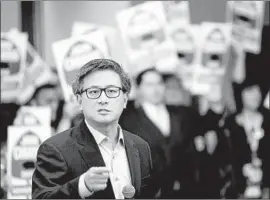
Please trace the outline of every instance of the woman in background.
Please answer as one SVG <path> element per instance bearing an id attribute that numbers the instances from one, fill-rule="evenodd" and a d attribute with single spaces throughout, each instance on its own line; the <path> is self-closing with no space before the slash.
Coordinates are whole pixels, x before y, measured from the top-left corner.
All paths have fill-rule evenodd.
<path id="1" fill-rule="evenodd" d="M 269 111 L 266 111 L 262 106 L 262 97 L 261 90 L 258 84 L 254 83 L 245 83 L 242 92 L 242 97 L 243 107 L 241 112 L 233 114 L 226 120 L 225 127 L 229 131 L 232 147 L 232 156 L 236 182 L 236 189 L 239 197 L 244 198 L 269 198 L 269 191 L 270 181 L 269 177 L 270 173 L 269 169 L 270 167 L 269 161 L 270 159 L 269 155 L 267 155 L 270 150 L 270 136 L 269 138 L 270 130 L 270 122 Z"/>
<path id="2" fill-rule="evenodd" d="M 228 189 L 231 185 L 231 171 L 230 148 L 227 137 L 223 128 L 225 118 L 228 112 L 223 99 L 222 94 L 221 86 L 216 86 L 212 88 L 210 93 L 200 97 L 199 102 L 199 110 L 197 118 L 193 123 L 197 125 L 194 128 L 195 137 L 190 149 L 190 160 L 193 172 L 193 176 L 194 184 L 193 188 L 194 196 L 191 198 L 209 199 L 230 197 L 228 195 Z"/>

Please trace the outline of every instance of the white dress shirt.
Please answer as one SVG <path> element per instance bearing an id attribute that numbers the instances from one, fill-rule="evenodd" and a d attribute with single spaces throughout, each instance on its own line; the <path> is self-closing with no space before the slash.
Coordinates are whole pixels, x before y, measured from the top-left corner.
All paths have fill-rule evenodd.
<path id="1" fill-rule="evenodd" d="M 91 132 L 97 143 L 102 156 L 107 168 L 108 167 L 111 170 L 110 175 L 110 180 L 112 184 L 113 191 L 116 199 L 124 199 L 122 192 L 123 187 L 127 185 L 132 185 L 131 180 L 130 171 L 127 157 L 125 149 L 125 145 L 122 130 L 120 126 L 118 126 L 118 141 L 114 149 L 111 142 L 110 142 L 108 137 L 101 133 L 96 130 L 88 124 L 86 120 L 85 122 L 90 132 Z M 85 173 L 79 178 L 79 193 L 82 198 L 85 198 L 93 194 L 87 189 L 85 185 L 84 180 Z"/>
<path id="2" fill-rule="evenodd" d="M 170 134 L 170 116 L 168 111 L 165 105 L 156 105 L 145 102 L 141 104 L 144 111 L 147 116 L 159 129 L 164 136 L 169 136 Z"/>

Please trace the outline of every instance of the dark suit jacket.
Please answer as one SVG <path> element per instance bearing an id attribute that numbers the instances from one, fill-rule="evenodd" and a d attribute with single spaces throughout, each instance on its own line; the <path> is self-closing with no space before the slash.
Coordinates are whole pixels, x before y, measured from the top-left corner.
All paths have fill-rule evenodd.
<path id="1" fill-rule="evenodd" d="M 195 126 L 194 131 L 195 135 L 201 136 L 205 137 L 205 134 L 209 131 L 214 131 L 217 136 L 217 145 L 214 150 L 213 154 L 209 154 L 206 149 L 206 148 L 201 152 L 196 149 L 194 142 L 191 143 L 190 149 L 190 166 L 192 170 L 192 177 L 190 178 L 193 183 L 192 191 L 191 189 L 188 197 L 197 199 L 199 198 L 204 199 L 208 199 L 221 198 L 220 191 L 227 181 L 230 181 L 231 174 L 227 170 L 231 163 L 230 156 L 231 156 L 230 151 L 228 140 L 224 132 L 221 121 L 223 120 L 223 114 L 218 114 L 210 109 L 209 109 L 205 115 L 201 115 L 198 113 L 197 117 L 194 121 Z M 224 174 L 221 176 L 220 170 Z"/>
<path id="2" fill-rule="evenodd" d="M 105 166 L 101 153 L 95 140 L 83 120 L 79 125 L 73 128 L 69 129 L 50 138 L 43 143 L 38 150 L 36 166 L 32 180 L 32 198 L 59 199 L 65 199 L 69 198 L 76 199 L 80 198 L 78 191 L 78 185 L 79 177 L 90 168 L 96 166 Z M 152 198 L 154 194 L 150 184 L 152 164 L 149 145 L 142 138 L 123 130 L 125 145 L 132 179 L 132 183 L 136 190 L 135 198 Z M 106 189 L 102 191 L 96 192 L 88 198 L 99 199 L 110 199 L 115 198 L 110 180 L 109 180 L 108 185 Z"/>
<path id="3" fill-rule="evenodd" d="M 122 115 L 120 119 L 119 123 L 123 129 L 130 131 L 141 137 L 146 140 L 149 145 L 151 149 L 153 164 L 155 175 L 155 185 L 159 184 L 163 189 L 164 198 L 175 198 L 168 194 L 172 192 L 173 184 L 174 180 L 182 179 L 181 182 L 181 187 L 185 184 L 183 179 L 188 170 L 186 164 L 185 160 L 187 155 L 186 152 L 191 137 L 191 133 L 189 132 L 190 122 L 190 118 L 189 109 L 185 107 L 167 106 L 167 109 L 169 113 L 170 119 L 171 132 L 170 137 L 164 137 L 163 135 L 156 125 L 148 118 L 143 109 L 139 106 L 129 105 Z M 133 104 L 133 101 L 128 103 Z"/>
<path id="4" fill-rule="evenodd" d="M 236 122 L 236 118 L 239 113 L 235 113 L 228 117 L 226 121 L 225 126 L 230 132 L 230 138 L 232 145 L 232 156 L 233 164 L 235 172 L 236 186 L 237 192 L 241 194 L 243 193 L 246 187 L 247 183 L 242 171 L 244 164 L 251 162 L 251 150 L 249 145 L 247 139 L 246 133 L 244 127 Z M 262 128 L 264 131 L 264 137 L 260 139 L 258 148 L 257 153 L 258 157 L 262 160 L 262 170 L 263 172 L 262 187 L 270 188 L 270 174 L 269 170 L 270 166 L 270 159 L 269 155 L 270 147 L 269 143 L 270 143 L 270 116 L 269 111 L 264 109 L 259 110 L 263 117 Z"/>

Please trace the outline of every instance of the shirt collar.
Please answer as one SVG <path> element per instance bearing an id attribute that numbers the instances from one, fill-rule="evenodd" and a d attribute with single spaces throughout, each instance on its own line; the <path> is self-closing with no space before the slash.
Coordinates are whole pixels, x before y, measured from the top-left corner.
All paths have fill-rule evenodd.
<path id="1" fill-rule="evenodd" d="M 93 137 L 94 137 L 97 144 L 100 145 L 102 142 L 103 141 L 108 138 L 108 137 L 101 133 L 95 129 L 90 125 L 89 124 L 86 120 L 85 118 L 85 123 L 90 132 L 91 134 L 92 132 Z M 123 144 L 121 145 L 125 146 L 124 140 L 123 133 L 122 129 L 118 123 L 117 132 L 118 130 L 118 143 Z"/>
<path id="2" fill-rule="evenodd" d="M 156 109 L 154 110 L 159 109 L 165 110 L 166 108 L 164 104 L 156 105 L 148 102 L 144 102 L 141 104 L 143 108 L 148 109 Z"/>

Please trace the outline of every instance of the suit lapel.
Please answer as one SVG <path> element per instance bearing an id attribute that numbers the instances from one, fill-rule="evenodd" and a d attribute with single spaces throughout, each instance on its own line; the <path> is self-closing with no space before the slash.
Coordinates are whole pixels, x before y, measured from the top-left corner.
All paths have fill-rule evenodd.
<path id="1" fill-rule="evenodd" d="M 142 127 L 143 125 L 148 128 L 145 129 L 152 133 L 152 134 L 151 133 L 151 137 L 155 137 L 155 139 L 162 138 L 164 138 L 163 134 L 161 132 L 157 126 L 151 121 L 145 113 L 142 107 L 139 107 L 138 110 L 139 117 Z M 156 135 L 152 135 L 153 134 L 154 134 Z M 149 130 L 150 129 L 152 130 Z"/>
<path id="2" fill-rule="evenodd" d="M 102 166 L 106 166 L 101 153 L 97 144 L 94 138 L 87 127 L 84 121 L 80 124 L 80 133 L 77 137 L 77 141 L 82 144 L 82 149 L 81 147 L 80 152 L 89 170 L 92 167 Z M 98 198 L 106 199 L 110 199 L 115 198 L 114 193 L 112 187 L 111 181 L 109 179 L 108 185 L 106 189 L 100 192 L 96 192 L 91 198 L 93 198 L 100 199 Z"/>
<path id="3" fill-rule="evenodd" d="M 179 140 L 177 139 L 181 138 L 182 134 L 181 128 L 182 122 L 182 117 L 179 116 L 181 115 L 176 115 L 175 113 L 171 112 L 169 108 L 167 106 L 167 108 L 170 118 L 171 135 L 171 138 L 172 136 L 173 140 Z M 174 141 L 176 142 L 178 141 Z"/>
<path id="4" fill-rule="evenodd" d="M 131 174 L 132 184 L 135 188 L 138 193 L 140 192 L 141 180 L 140 162 L 139 153 L 137 149 L 136 149 L 134 145 L 133 140 L 130 139 L 124 130 L 123 131 L 124 139 L 125 143 L 125 147 L 129 164 L 130 172 Z"/>
<path id="5" fill-rule="evenodd" d="M 80 149 L 80 151 L 82 156 L 88 167 L 89 168 L 96 166 L 105 166 L 105 164 L 101 154 L 99 150 L 100 149 L 96 149 L 90 146 L 85 146 Z"/>

